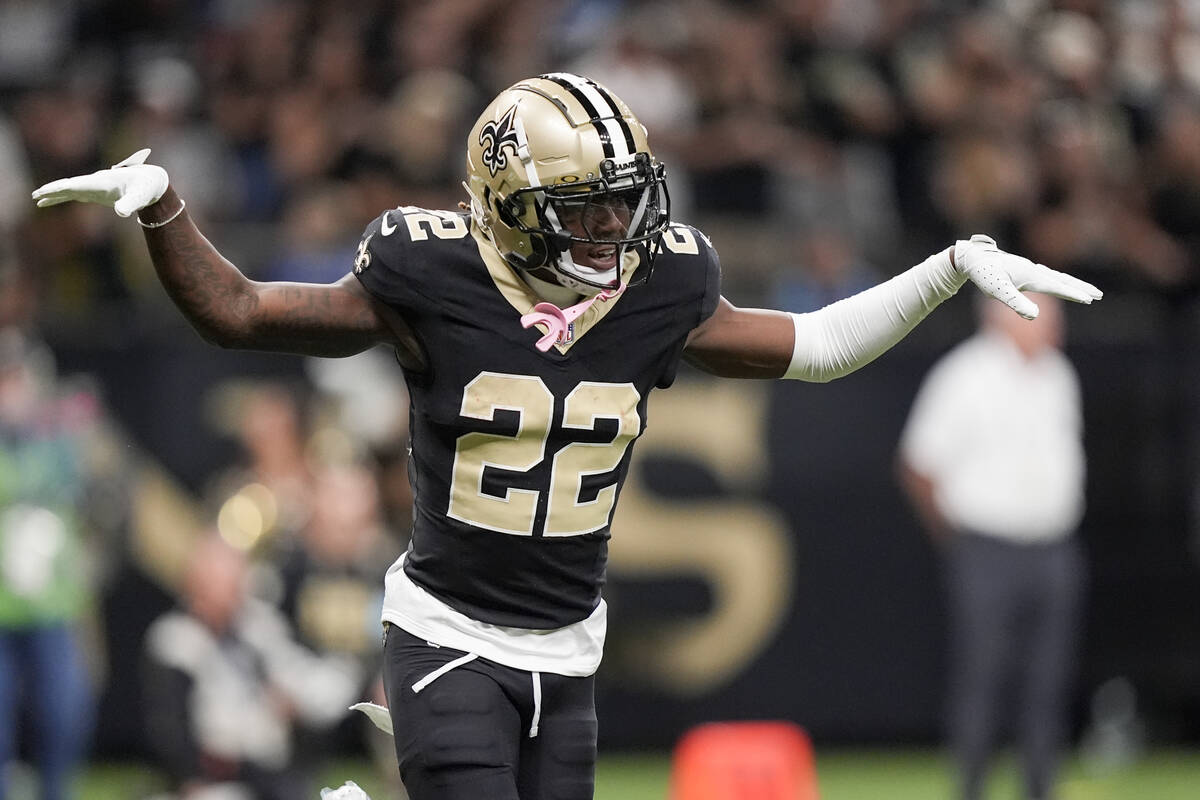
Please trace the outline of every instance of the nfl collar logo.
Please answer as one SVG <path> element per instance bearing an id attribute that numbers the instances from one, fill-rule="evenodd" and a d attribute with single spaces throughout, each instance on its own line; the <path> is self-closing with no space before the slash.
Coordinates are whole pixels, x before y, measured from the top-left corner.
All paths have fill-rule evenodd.
<path id="1" fill-rule="evenodd" d="M 572 321 L 567 325 L 565 330 L 559 335 L 557 344 L 568 344 L 574 340 L 575 332 L 575 323 Z"/>

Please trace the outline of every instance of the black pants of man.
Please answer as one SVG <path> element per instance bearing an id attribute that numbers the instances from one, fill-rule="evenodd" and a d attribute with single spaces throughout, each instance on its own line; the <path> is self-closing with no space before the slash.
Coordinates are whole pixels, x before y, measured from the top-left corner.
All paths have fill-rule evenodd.
<path id="1" fill-rule="evenodd" d="M 951 543 L 948 566 L 952 648 L 949 722 L 950 744 L 960 772 L 962 800 L 978 800 L 982 795 L 989 761 L 997 745 L 1001 728 L 1013 710 L 1027 799 L 1046 800 L 1052 796 L 1056 771 L 1066 735 L 1068 704 L 1080 631 L 1086 568 L 1080 546 L 1074 538 L 1043 544 L 1016 544 L 984 535 L 961 533 Z"/>
<path id="2" fill-rule="evenodd" d="M 593 797 L 597 734 L 593 678 L 529 672 L 507 667 L 455 649 L 435 646 L 389 624 L 384 647 L 384 681 L 395 734 L 395 745 L 401 776 L 411 800 L 588 800 Z"/>

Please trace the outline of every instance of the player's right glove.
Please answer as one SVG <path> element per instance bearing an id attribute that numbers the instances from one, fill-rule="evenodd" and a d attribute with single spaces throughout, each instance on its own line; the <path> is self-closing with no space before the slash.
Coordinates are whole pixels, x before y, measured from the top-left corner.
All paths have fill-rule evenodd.
<path id="1" fill-rule="evenodd" d="M 1000 250 L 993 239 L 985 235 L 977 234 L 968 239 L 955 242 L 953 262 L 956 268 L 986 294 L 1004 303 L 1026 319 L 1034 319 L 1040 310 L 1033 301 L 1021 294 L 1021 289 L 1053 295 L 1066 300 L 1088 304 L 1103 297 L 1103 293 L 1098 288 L 1087 282 L 1016 255 Z"/>
<path id="2" fill-rule="evenodd" d="M 31 195 L 40 208 L 71 201 L 94 203 L 112 207 L 120 217 L 128 217 L 137 211 L 158 201 L 166 191 L 169 182 L 166 171 L 161 167 L 144 163 L 151 151 L 147 148 L 138 151 L 111 168 L 97 171 L 90 174 L 60 179 L 48 183 L 35 190 Z"/>

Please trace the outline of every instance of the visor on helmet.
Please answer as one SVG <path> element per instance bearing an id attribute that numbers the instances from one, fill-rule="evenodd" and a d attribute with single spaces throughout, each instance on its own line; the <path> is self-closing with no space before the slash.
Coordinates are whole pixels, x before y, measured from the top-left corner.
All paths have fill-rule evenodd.
<path id="1" fill-rule="evenodd" d="M 630 285 L 643 282 L 649 277 L 658 240 L 669 222 L 669 196 L 666 189 L 663 165 L 652 163 L 646 154 L 640 153 L 622 170 L 608 161 L 601 164 L 602 178 L 521 189 L 505 198 L 504 204 L 523 232 L 543 237 L 547 249 L 545 266 L 552 269 L 560 283 L 585 294 L 615 288 L 620 282 L 623 257 L 630 247 L 639 247 L 642 265 Z M 576 263 L 571 254 L 572 245 L 614 246 L 616 250 L 613 266 L 602 271 Z M 522 221 L 526 203 L 532 203 L 538 223 L 536 227 Z"/>

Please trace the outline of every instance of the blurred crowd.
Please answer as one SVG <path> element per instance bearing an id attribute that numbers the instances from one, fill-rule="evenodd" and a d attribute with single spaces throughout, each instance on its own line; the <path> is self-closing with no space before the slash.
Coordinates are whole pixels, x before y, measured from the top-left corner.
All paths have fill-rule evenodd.
<path id="1" fill-rule="evenodd" d="M 149 146 L 207 234 L 252 278 L 331 282 L 348 272 L 361 229 L 383 210 L 400 204 L 451 209 L 463 196 L 464 136 L 491 95 L 521 77 L 559 69 L 587 74 L 620 95 L 648 127 L 655 152 L 668 166 L 675 217 L 711 232 L 724 257 L 728 294 L 736 301 L 807 311 L 869 286 L 968 233 L 990 231 L 1004 247 L 1094 281 L 1113 295 L 1136 292 L 1191 310 L 1200 281 L 1200 2 L 1191 0 L 351 0 L 8 0 L 0 8 L 0 328 L 14 336 L 5 364 L 46 364 L 49 350 L 87 353 L 99 343 L 181 343 L 191 336 L 158 287 L 135 225 L 114 221 L 107 209 L 71 204 L 36 212 L 28 192 L 45 181 L 103 168 Z M 309 365 L 292 383 L 223 383 L 210 399 L 212 424 L 238 442 L 237 456 L 181 502 L 130 445 L 89 471 L 82 456 L 63 455 L 75 496 L 44 499 L 0 486 L 6 538 L 17 510 L 74 502 L 62 546 L 102 533 L 138 551 L 179 608 L 152 628 L 145 647 L 157 709 L 174 708 L 204 670 L 179 660 L 183 638 L 196 658 L 227 659 L 224 683 L 205 692 L 267 692 L 265 706 L 233 702 L 226 718 L 200 720 L 186 742 L 165 735 L 163 718 L 146 721 L 157 753 L 181 785 L 200 772 L 218 781 L 243 757 L 270 771 L 312 750 L 302 743 L 266 753 L 215 753 L 202 736 L 232 747 L 224 730 L 287 723 L 254 744 L 325 736 L 340 723 L 327 709 L 371 692 L 381 573 L 404 545 L 409 499 L 405 468 L 406 398 L 387 356 L 372 352 L 354 360 Z M 36 373 L 56 400 L 35 414 L 6 421 L 1 455 L 28 439 L 76 441 L 91 419 L 119 440 L 131 419 L 106 417 L 104 376 L 81 395 L 45 368 Z M 139 508 L 187 507 L 195 521 L 178 547 L 136 544 Z M 284 637 L 320 662 L 300 677 L 261 662 L 263 637 Z M 342 672 L 346 689 L 319 708 L 302 680 L 322 669 Z M 56 621 L 85 618 L 86 599 L 71 596 Z M 242 612 L 250 617 L 243 638 L 227 635 Z M 100 592 L 106 570 L 90 570 L 91 587 Z M 71 729 L 67 759 L 84 732 Z"/>
<path id="2" fill-rule="evenodd" d="M 264 381 L 228 387 L 219 412 L 236 425 L 237 457 L 199 493 L 187 493 L 161 471 L 103 406 L 100 390 L 88 381 L 59 377 L 49 348 L 11 327 L 0 336 L 0 766 L 0 795 L 63 800 L 96 732 L 108 736 L 107 753 L 120 752 L 120 721 L 135 731 L 123 754 L 149 757 L 161 776 L 129 794 L 143 797 L 158 785 L 191 800 L 282 800 L 310 795 L 328 756 L 372 748 L 388 754 L 348 712 L 350 704 L 377 696 L 383 573 L 399 552 L 409 512 L 407 486 L 396 496 L 386 495 L 387 461 L 353 445 L 348 430 L 324 421 L 313 392 L 297 385 Z M 152 578 L 159 592 L 128 586 L 134 574 Z M 126 703 L 108 691 L 119 686 L 135 689 Z M 93 726 L 102 707 L 110 710 L 108 725 Z M 14 773 L 16 758 L 33 769 Z"/>
<path id="3" fill-rule="evenodd" d="M 1008 247 L 1118 288 L 1128 282 L 1172 293 L 1195 286 L 1200 206 L 1200 5 L 1190 0 L 670 0 L 349 2 L 20 0 L 0 8 L 0 160 L 0 221 L 54 302 L 54 312 L 86 317 L 104 306 L 162 302 L 139 252 L 83 208 L 32 215 L 27 190 L 43 181 L 107 166 L 148 145 L 205 226 L 255 276 L 327 281 L 344 275 L 357 234 L 381 209 L 403 204 L 449 208 L 462 198 L 463 135 L 486 100 L 519 77 L 555 69 L 575 70 L 607 84 L 640 115 L 671 175 L 676 217 L 701 223 L 720 241 L 732 279 L 762 292 L 790 279 L 826 283 L 868 268 L 888 275 L 965 232 L 988 229 Z"/>

